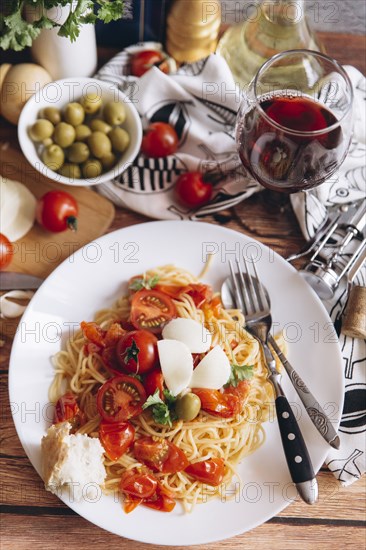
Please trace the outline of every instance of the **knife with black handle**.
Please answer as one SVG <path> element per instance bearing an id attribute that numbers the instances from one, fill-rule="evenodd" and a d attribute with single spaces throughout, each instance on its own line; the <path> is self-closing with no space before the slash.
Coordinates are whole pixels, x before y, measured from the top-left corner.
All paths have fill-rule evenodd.
<path id="1" fill-rule="evenodd" d="M 27 274 L 20 273 L 16 272 L 10 272 L 4 271 L 0 273 L 0 291 L 11 290 L 23 290 L 38 289 L 41 285 L 43 283 L 43 279 Z"/>

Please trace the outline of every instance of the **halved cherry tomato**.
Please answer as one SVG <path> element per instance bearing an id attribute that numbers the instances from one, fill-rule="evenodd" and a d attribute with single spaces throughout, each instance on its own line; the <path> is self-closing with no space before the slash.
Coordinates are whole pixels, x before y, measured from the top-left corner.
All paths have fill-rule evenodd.
<path id="1" fill-rule="evenodd" d="M 163 492 L 159 483 L 156 493 L 151 497 L 147 499 L 143 500 L 142 504 L 148 507 L 159 511 L 166 512 L 171 512 L 174 508 L 176 503 L 174 499 Z"/>
<path id="2" fill-rule="evenodd" d="M 195 388 L 191 390 L 201 399 L 201 408 L 205 411 L 215 416 L 218 416 L 224 418 L 231 418 L 241 411 L 239 397 L 235 392 L 231 393 L 222 393 L 217 390 Z"/>
<path id="3" fill-rule="evenodd" d="M 124 472 L 121 478 L 120 483 L 120 490 L 124 493 L 128 495 L 139 499 L 143 499 L 148 498 L 155 494 L 158 486 L 158 481 L 154 474 L 148 473 L 140 472 L 135 469 L 131 469 Z"/>
<path id="4" fill-rule="evenodd" d="M 120 323 L 114 322 L 116 323 L 112 323 L 105 334 L 104 343 L 106 347 L 112 346 L 116 346 L 119 340 L 126 334 L 126 330 L 122 327 Z"/>
<path id="5" fill-rule="evenodd" d="M 179 202 L 185 206 L 190 207 L 198 207 L 204 205 L 211 199 L 213 188 L 211 184 L 204 181 L 203 176 L 200 172 L 188 172 L 179 176 L 175 185 L 175 193 Z"/>
<path id="6" fill-rule="evenodd" d="M 97 409 L 103 420 L 107 422 L 120 423 L 133 417 L 141 413 L 143 404 L 146 400 L 146 394 L 142 385 L 137 379 L 130 376 L 120 375 L 108 380 L 99 388 L 97 396 Z"/>
<path id="7" fill-rule="evenodd" d="M 174 444 L 164 439 L 160 439 L 159 441 L 155 441 L 150 437 L 144 437 L 135 441 L 134 448 L 134 454 L 136 459 L 144 463 L 153 470 L 165 473 L 175 473 L 183 470 L 190 464 L 184 452 Z"/>
<path id="8" fill-rule="evenodd" d="M 153 395 L 158 388 L 159 390 L 159 395 L 161 399 L 164 399 L 164 392 L 163 394 L 164 386 L 164 377 L 162 372 L 160 368 L 155 368 L 147 374 L 143 383 L 147 396 Z"/>
<path id="9" fill-rule="evenodd" d="M 135 330 L 126 334 L 118 341 L 117 345 L 116 354 L 122 371 L 124 370 L 136 374 L 140 374 L 145 373 L 153 369 L 158 364 L 158 357 L 157 344 L 158 340 L 154 334 L 146 330 Z"/>
<path id="10" fill-rule="evenodd" d="M 177 315 L 176 307 L 170 298 L 165 294 L 156 290 L 148 290 L 144 289 L 137 292 L 132 296 L 131 305 L 131 311 L 130 315 L 132 323 L 136 329 L 147 329 L 154 333 L 159 333 L 167 322 Z"/>
<path id="11" fill-rule="evenodd" d="M 144 134 L 141 146 L 141 152 L 148 157 L 153 158 L 161 158 L 176 153 L 178 146 L 178 136 L 174 128 L 169 124 L 162 122 L 155 122 L 150 124 Z"/>
<path id="12" fill-rule="evenodd" d="M 228 387 L 224 389 L 224 395 L 228 396 L 235 401 L 237 398 L 237 407 L 234 414 L 238 414 L 242 411 L 244 404 L 250 388 L 250 384 L 247 380 L 243 380 L 238 383 L 236 387 L 232 386 L 228 386 Z"/>
<path id="13" fill-rule="evenodd" d="M 5 269 L 11 262 L 13 255 L 14 249 L 13 251 L 13 246 L 9 240 L 4 234 L 0 233 L 0 269 Z"/>
<path id="14" fill-rule="evenodd" d="M 169 69 L 168 64 L 164 55 L 162 52 L 153 50 L 145 50 L 136 53 L 132 55 L 131 60 L 131 73 L 135 76 L 140 77 L 148 71 L 151 67 L 156 66 L 163 72 L 168 75 Z"/>
<path id="15" fill-rule="evenodd" d="M 212 291 L 211 287 L 202 283 L 192 283 L 188 285 L 183 286 L 175 285 L 167 285 L 158 283 L 153 289 L 163 292 L 171 297 L 175 299 L 179 299 L 183 294 L 187 294 L 192 297 L 196 307 L 201 307 L 203 303 L 211 299 L 212 295 Z"/>
<path id="16" fill-rule="evenodd" d="M 73 429 L 77 429 L 79 427 L 83 424 L 85 419 L 84 415 L 80 409 L 78 405 L 76 396 L 70 391 L 59 398 L 55 405 L 54 415 L 53 419 L 53 423 L 55 424 L 67 421 L 72 425 Z"/>
<path id="17" fill-rule="evenodd" d="M 101 348 L 105 348 L 105 341 L 106 331 L 101 328 L 97 323 L 93 322 L 88 322 L 82 321 L 80 325 L 82 331 L 85 339 L 86 339 L 93 343 Z"/>
<path id="18" fill-rule="evenodd" d="M 99 430 L 99 437 L 109 459 L 115 461 L 119 459 L 127 450 L 131 445 L 134 439 L 135 429 L 133 425 L 127 421 L 120 424 L 113 423 L 102 421 Z"/>
<path id="19" fill-rule="evenodd" d="M 195 479 L 204 483 L 214 486 L 220 485 L 224 477 L 225 469 L 225 464 L 223 458 L 213 458 L 207 460 L 191 464 L 185 469 L 186 474 L 187 473 Z"/>

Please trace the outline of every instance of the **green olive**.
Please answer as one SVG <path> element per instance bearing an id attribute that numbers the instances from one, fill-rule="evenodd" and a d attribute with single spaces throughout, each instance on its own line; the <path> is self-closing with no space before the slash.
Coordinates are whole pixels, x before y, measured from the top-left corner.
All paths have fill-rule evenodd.
<path id="1" fill-rule="evenodd" d="M 74 142 L 75 138 L 75 130 L 73 126 L 65 122 L 61 122 L 56 125 L 53 135 L 53 138 L 56 144 L 64 148 L 68 147 Z"/>
<path id="2" fill-rule="evenodd" d="M 80 102 L 84 109 L 87 114 L 93 114 L 97 112 L 100 108 L 102 105 L 102 100 L 101 95 L 97 94 L 99 93 L 93 92 L 95 93 L 88 93 L 84 96 L 81 98 Z"/>
<path id="3" fill-rule="evenodd" d="M 100 161 L 96 159 L 89 159 L 83 163 L 82 166 L 82 173 L 84 178 L 87 179 L 92 179 L 98 177 L 102 172 L 103 167 Z"/>
<path id="4" fill-rule="evenodd" d="M 64 120 L 68 123 L 75 127 L 83 123 L 85 117 L 85 113 L 84 109 L 80 103 L 76 102 L 71 103 L 67 104 L 64 110 Z"/>
<path id="5" fill-rule="evenodd" d="M 108 136 L 110 139 L 114 150 L 120 152 L 124 152 L 129 145 L 130 141 L 130 137 L 128 133 L 124 129 L 119 127 L 115 127 L 109 132 Z"/>
<path id="6" fill-rule="evenodd" d="M 102 132 L 106 134 L 112 130 L 112 127 L 103 120 L 101 119 L 96 119 L 98 118 L 91 120 L 90 125 L 91 130 L 94 131 L 98 131 Z"/>
<path id="7" fill-rule="evenodd" d="M 45 119 L 38 119 L 31 127 L 29 130 L 29 134 L 32 140 L 38 142 L 42 141 L 52 136 L 54 130 L 54 126 L 49 120 Z"/>
<path id="8" fill-rule="evenodd" d="M 74 142 L 68 150 L 66 155 L 68 160 L 72 163 L 76 163 L 79 164 L 85 162 L 89 158 L 90 154 L 89 148 L 86 143 L 80 142 Z"/>
<path id="9" fill-rule="evenodd" d="M 72 163 L 64 163 L 58 171 L 62 176 L 72 179 L 80 179 L 81 177 L 81 171 L 80 167 L 76 164 Z"/>
<path id="10" fill-rule="evenodd" d="M 42 142 L 42 144 L 46 147 L 52 144 L 53 142 L 52 138 L 49 137 L 49 138 L 44 139 Z"/>
<path id="11" fill-rule="evenodd" d="M 105 104 L 103 111 L 103 117 L 106 122 L 112 126 L 116 125 L 123 124 L 126 118 L 126 110 L 123 104 L 119 102 L 114 102 L 112 101 Z"/>
<path id="12" fill-rule="evenodd" d="M 81 124 L 75 127 L 75 140 L 78 141 L 85 141 L 91 134 L 91 130 L 88 125 L 83 124 Z"/>
<path id="13" fill-rule="evenodd" d="M 52 170 L 56 171 L 60 169 L 64 162 L 65 157 L 64 152 L 60 146 L 55 144 L 51 144 L 44 149 L 42 153 L 42 159 L 45 165 Z"/>
<path id="14" fill-rule="evenodd" d="M 92 153 L 96 158 L 101 158 L 107 155 L 111 152 L 112 146 L 110 139 L 102 132 L 96 131 L 91 134 L 87 140 L 87 142 Z"/>
<path id="15" fill-rule="evenodd" d="M 201 408 L 201 403 L 200 398 L 196 395 L 191 392 L 183 395 L 177 398 L 175 405 L 175 410 L 179 418 L 185 421 L 190 421 L 196 418 Z"/>
<path id="16" fill-rule="evenodd" d="M 60 110 L 54 107 L 44 107 L 39 113 L 39 118 L 46 119 L 52 123 L 54 125 L 58 124 L 61 120 L 61 115 Z"/>
<path id="17" fill-rule="evenodd" d="M 109 170 L 114 167 L 117 161 L 116 155 L 112 152 L 108 154 L 100 159 L 104 169 L 107 170 Z"/>

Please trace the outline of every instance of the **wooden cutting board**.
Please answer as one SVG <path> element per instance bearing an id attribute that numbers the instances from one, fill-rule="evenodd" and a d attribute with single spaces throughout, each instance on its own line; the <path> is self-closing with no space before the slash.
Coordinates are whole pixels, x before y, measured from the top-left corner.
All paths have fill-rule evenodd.
<path id="1" fill-rule="evenodd" d="M 86 187 L 76 187 L 59 184 L 45 177 L 31 166 L 19 150 L 9 143 L 3 142 L 0 147 L 0 173 L 5 177 L 22 182 L 38 198 L 48 191 L 55 189 L 63 190 L 73 195 L 79 205 L 78 226 L 77 232 L 67 231 L 60 233 L 50 233 L 35 223 L 32 229 L 21 239 L 14 243 L 15 254 L 8 270 L 27 273 L 44 278 L 48 276 L 65 258 L 89 242 L 104 234 L 110 225 L 114 217 L 114 206 L 110 201 Z"/>

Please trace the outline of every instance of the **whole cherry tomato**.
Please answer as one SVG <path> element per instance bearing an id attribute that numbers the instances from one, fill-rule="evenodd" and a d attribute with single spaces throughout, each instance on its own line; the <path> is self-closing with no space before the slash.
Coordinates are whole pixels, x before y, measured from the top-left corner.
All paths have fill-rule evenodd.
<path id="1" fill-rule="evenodd" d="M 11 243 L 6 236 L 0 233 L 0 269 L 3 269 L 7 267 L 10 263 L 12 259 L 13 255 L 13 247 Z"/>
<path id="2" fill-rule="evenodd" d="M 200 172 L 188 172 L 179 176 L 175 185 L 175 191 L 178 201 L 185 206 L 190 207 L 196 207 L 204 205 L 211 199 L 212 193 L 212 185 L 204 181 L 203 176 Z"/>
<path id="3" fill-rule="evenodd" d="M 77 229 L 77 224 L 78 206 L 76 201 L 69 193 L 62 191 L 55 190 L 45 193 L 38 202 L 36 212 L 36 217 L 39 224 L 49 231 L 57 233 L 64 231 L 69 228 L 74 231 Z"/>
<path id="4" fill-rule="evenodd" d="M 125 334 L 119 341 L 118 340 L 116 354 L 122 370 L 130 372 L 134 374 L 141 374 L 152 370 L 158 363 L 157 339 L 155 335 L 146 330 L 136 330 Z"/>
<path id="5" fill-rule="evenodd" d="M 163 72 L 168 75 L 169 69 L 167 61 L 166 63 L 166 58 L 162 52 L 153 50 L 145 50 L 132 55 L 131 60 L 131 73 L 135 76 L 140 77 L 148 71 L 151 67 L 156 66 Z"/>
<path id="6" fill-rule="evenodd" d="M 141 147 L 141 152 L 148 157 L 157 158 L 165 157 L 175 153 L 178 147 L 178 137 L 174 128 L 169 124 L 162 122 L 155 122 L 150 124 L 144 134 Z"/>

